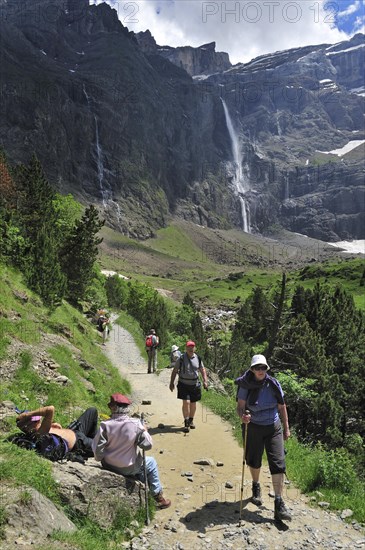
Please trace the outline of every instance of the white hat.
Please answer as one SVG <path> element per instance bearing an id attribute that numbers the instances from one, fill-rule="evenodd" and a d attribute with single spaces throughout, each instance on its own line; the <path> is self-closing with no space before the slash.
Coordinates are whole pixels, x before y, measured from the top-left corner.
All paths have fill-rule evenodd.
<path id="1" fill-rule="evenodd" d="M 250 368 L 251 368 L 257 365 L 266 365 L 269 371 L 270 368 L 264 355 L 258 354 L 252 357 Z"/>
<path id="2" fill-rule="evenodd" d="M 172 345 L 171 350 L 173 352 L 178 350 L 180 348 L 176 345 Z"/>

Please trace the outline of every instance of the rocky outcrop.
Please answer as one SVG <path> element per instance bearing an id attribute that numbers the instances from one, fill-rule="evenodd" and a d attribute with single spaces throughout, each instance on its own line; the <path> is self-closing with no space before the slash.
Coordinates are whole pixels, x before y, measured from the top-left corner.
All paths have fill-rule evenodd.
<path id="1" fill-rule="evenodd" d="M 207 75 L 218 72 L 222 72 L 228 69 L 232 66 L 227 53 L 215 51 L 216 43 L 214 42 L 204 44 L 198 47 L 185 46 L 179 47 L 159 46 L 149 31 L 136 33 L 135 37 L 141 50 L 147 54 L 158 54 L 180 68 L 184 69 L 190 76 Z"/>
<path id="2" fill-rule="evenodd" d="M 69 515 L 79 518 L 87 518 L 101 528 L 106 530 L 111 527 L 120 515 L 126 515 L 132 520 L 138 509 L 144 506 L 144 485 L 138 482 L 134 483 L 127 481 L 124 477 L 105 470 L 93 459 L 89 459 L 85 465 L 76 462 L 54 463 L 53 468 L 53 475 L 58 485 L 62 505 L 66 507 Z M 2 503 L 6 520 L 3 526 L 3 537 L 7 549 L 28 544 L 45 544 L 47 537 L 56 531 L 71 532 L 76 531 L 76 526 L 65 514 L 60 507 L 56 507 L 53 502 L 31 487 L 15 487 L 2 483 Z M 49 548 L 53 548 L 50 541 Z"/>
<path id="3" fill-rule="evenodd" d="M 231 65 L 228 54 L 224 52 L 215 52 L 215 41 L 195 48 L 188 46 L 174 48 L 167 46 L 157 46 L 157 53 L 179 67 L 183 68 L 190 76 L 203 75 L 208 75 L 213 73 L 225 71 L 231 67 Z"/>
<path id="4" fill-rule="evenodd" d="M 130 482 L 124 477 L 103 469 L 100 464 L 93 459 L 89 459 L 86 464 L 80 464 L 76 462 L 56 463 L 54 467 L 54 476 L 59 485 L 59 490 L 62 501 L 80 517 L 87 517 L 104 529 L 111 527 L 117 516 L 122 511 L 133 516 L 139 508 L 144 506 L 144 485 L 138 482 Z"/>
<path id="5" fill-rule="evenodd" d="M 44 545 L 48 537 L 54 532 L 59 531 L 70 533 L 76 531 L 76 527 L 72 521 L 66 516 L 64 512 L 56 507 L 51 500 L 47 498 L 32 487 L 14 487 L 5 482 L 2 482 L 2 504 L 5 522 L 2 526 L 3 531 L 2 536 L 4 546 L 1 548 L 14 548 L 43 543 Z"/>

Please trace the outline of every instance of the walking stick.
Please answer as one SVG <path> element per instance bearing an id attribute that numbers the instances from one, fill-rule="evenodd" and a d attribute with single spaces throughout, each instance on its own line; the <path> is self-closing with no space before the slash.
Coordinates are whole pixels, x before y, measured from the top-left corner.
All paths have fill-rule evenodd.
<path id="1" fill-rule="evenodd" d="M 145 507 L 146 515 L 145 524 L 148 526 L 150 522 L 149 512 L 148 493 L 148 484 L 147 473 L 146 458 L 145 451 L 146 450 L 142 449 L 143 461 L 144 476 L 145 496 Z M 141 416 L 141 421 L 144 426 L 144 413 L 142 413 Z"/>
<path id="2" fill-rule="evenodd" d="M 243 458 L 242 471 L 241 484 L 240 503 L 239 524 L 240 527 L 241 525 L 242 514 L 243 506 L 243 497 L 244 481 L 244 477 L 246 458 L 247 436 L 248 428 L 248 424 L 245 424 L 245 430 L 243 448 Z M 246 410 L 244 415 L 249 414 L 249 410 Z"/>

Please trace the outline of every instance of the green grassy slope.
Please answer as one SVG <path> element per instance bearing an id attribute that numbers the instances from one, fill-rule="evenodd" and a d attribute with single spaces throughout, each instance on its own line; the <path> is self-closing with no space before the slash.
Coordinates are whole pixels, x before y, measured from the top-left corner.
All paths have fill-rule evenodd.
<path id="1" fill-rule="evenodd" d="M 159 230 L 154 237 L 141 243 L 120 235 L 109 228 L 103 228 L 102 233 L 104 240 L 100 248 L 100 264 L 102 268 L 114 271 L 147 282 L 155 288 L 164 290 L 169 297 L 180 302 L 188 290 L 196 301 L 206 305 L 234 307 L 235 303 L 246 298 L 255 286 L 259 285 L 266 289 L 276 284 L 280 279 L 283 271 L 287 272 L 289 289 L 299 284 L 311 288 L 317 280 L 332 285 L 338 284 L 347 289 L 354 297 L 357 307 L 365 309 L 364 287 L 360 286 L 364 268 L 364 260 L 340 252 L 326 243 L 282 231 L 276 239 L 270 239 L 233 230 L 214 230 L 181 220 L 174 220 L 169 227 Z"/>
<path id="2" fill-rule="evenodd" d="M 3 378 L 0 388 L 0 400 L 11 400 L 20 408 L 30 408 L 39 406 L 41 401 L 54 404 L 61 420 L 65 421 L 72 408 L 82 409 L 92 405 L 107 412 L 106 404 L 110 393 L 117 391 L 128 392 L 130 388 L 102 352 L 99 336 L 94 327 L 83 315 L 65 302 L 53 312 L 48 311 L 37 296 L 26 288 L 19 273 L 11 268 L 0 265 L 0 279 L 2 283 L 2 291 L 0 295 L 0 356 L 2 360 Z M 59 365 L 57 372 L 68 377 L 71 382 L 60 389 L 59 384 L 43 382 L 33 366 L 36 361 L 36 355 L 41 349 L 47 358 L 52 359 Z M 95 386 L 95 393 L 87 391 L 83 383 L 82 379 L 87 379 Z M 79 364 L 84 360 L 90 366 L 85 369 Z"/>

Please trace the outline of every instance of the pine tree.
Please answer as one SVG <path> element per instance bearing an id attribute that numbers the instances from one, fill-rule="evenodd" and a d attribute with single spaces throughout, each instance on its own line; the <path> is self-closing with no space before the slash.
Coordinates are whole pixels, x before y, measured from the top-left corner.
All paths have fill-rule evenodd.
<path id="1" fill-rule="evenodd" d="M 75 226 L 62 248 L 61 257 L 62 269 L 67 277 L 67 298 L 73 305 L 78 305 L 80 301 L 87 299 L 87 291 L 94 277 L 93 271 L 93 267 L 98 255 L 98 246 L 103 240 L 97 237 L 97 234 L 105 222 L 100 220 L 97 209 L 92 205 L 86 209 L 84 214 L 80 220 L 76 222 Z"/>
<path id="2" fill-rule="evenodd" d="M 332 396 L 332 389 L 341 395 L 338 387 L 334 390 L 333 365 L 331 359 L 326 356 L 325 347 L 319 334 L 312 329 L 302 314 L 290 322 L 280 334 L 271 359 L 271 365 L 274 372 L 288 371 L 296 375 L 299 383 L 303 381 L 313 380 L 311 387 L 312 393 L 305 402 L 296 400 L 293 395 L 289 403 L 291 423 L 298 428 L 298 434 L 304 438 L 318 439 L 326 440 L 325 435 L 328 423 L 322 414 L 323 405 L 320 399 L 324 392 L 329 392 Z"/>
<path id="3" fill-rule="evenodd" d="M 62 273 L 57 254 L 58 253 L 57 246 L 51 233 L 49 233 L 48 228 L 44 227 L 39 230 L 37 235 L 33 250 L 32 260 L 37 268 L 34 269 L 32 264 L 28 264 L 27 276 L 30 286 L 39 294 L 43 297 L 45 303 L 50 306 L 55 306 L 60 303 L 64 295 L 66 284 L 66 276 Z"/>
<path id="4" fill-rule="evenodd" d="M 280 292 L 276 292 L 274 298 L 273 304 L 274 314 L 270 327 L 268 331 L 268 347 L 266 351 L 267 359 L 270 359 L 278 337 L 279 330 L 282 330 L 281 323 L 285 322 L 284 321 L 284 313 L 287 296 L 286 289 L 286 275 L 287 274 L 283 273 L 281 283 Z"/>
<path id="5" fill-rule="evenodd" d="M 45 176 L 41 164 L 34 154 L 28 166 L 21 166 L 16 172 L 16 177 L 20 191 L 18 203 L 17 219 L 24 241 L 24 254 L 20 261 L 21 266 L 31 287 L 38 292 L 48 305 L 54 305 L 60 301 L 64 295 L 65 287 L 65 277 L 61 272 L 59 260 L 59 252 L 60 244 L 56 226 L 57 216 L 53 203 L 55 193 Z"/>

